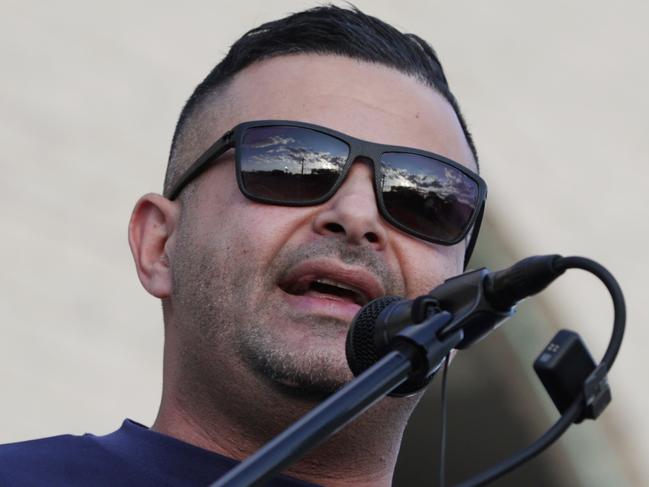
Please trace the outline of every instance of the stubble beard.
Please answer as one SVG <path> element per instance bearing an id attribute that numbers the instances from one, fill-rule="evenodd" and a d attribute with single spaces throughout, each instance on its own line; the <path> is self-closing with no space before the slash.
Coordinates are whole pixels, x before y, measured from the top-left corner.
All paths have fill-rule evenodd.
<path id="1" fill-rule="evenodd" d="M 311 346 L 306 349 L 288 348 L 281 338 L 260 327 L 252 327 L 244 333 L 240 333 L 238 339 L 239 351 L 243 359 L 260 378 L 268 381 L 280 392 L 307 399 L 318 401 L 323 399 L 340 388 L 352 378 L 344 356 L 344 342 L 340 338 L 341 322 L 320 318 L 313 318 L 309 324 L 313 328 L 311 332 L 319 346 Z"/>
<path id="2" fill-rule="evenodd" d="M 337 390 L 352 379 L 352 375 L 345 360 L 344 341 L 349 324 L 333 318 L 321 317 L 293 317 L 280 297 L 277 281 L 282 272 L 299 262 L 314 257 L 328 256 L 338 258 L 348 263 L 369 267 L 383 280 L 387 288 L 397 293 L 400 287 L 385 265 L 366 249 L 350 249 L 338 240 L 326 239 L 298 248 L 284 249 L 276 256 L 268 269 L 260 269 L 257 261 L 245 257 L 254 253 L 245 251 L 245 242 L 221 249 L 203 249 L 185 237 L 185 250 L 174 260 L 174 298 L 183 310 L 184 318 L 179 320 L 182 372 L 189 384 L 198 384 L 216 391 L 220 382 L 230 380 L 227 366 L 249 370 L 255 378 L 279 392 L 311 401 L 319 401 Z M 235 256 L 229 249 L 237 249 Z"/>

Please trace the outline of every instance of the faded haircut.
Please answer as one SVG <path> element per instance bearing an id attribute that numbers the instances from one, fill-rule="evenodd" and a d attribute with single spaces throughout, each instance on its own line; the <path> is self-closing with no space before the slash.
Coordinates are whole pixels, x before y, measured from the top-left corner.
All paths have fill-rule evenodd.
<path id="1" fill-rule="evenodd" d="M 219 93 L 235 75 L 253 63 L 279 56 L 301 54 L 335 55 L 387 66 L 412 77 L 440 93 L 451 105 L 459 121 L 468 144 L 477 164 L 478 158 L 476 148 L 456 100 L 450 90 L 443 69 L 433 48 L 424 40 L 413 34 L 403 33 L 390 25 L 353 7 L 344 8 L 333 5 L 324 5 L 293 14 L 278 20 L 265 23 L 249 31 L 234 43 L 225 57 L 195 89 L 181 111 L 173 136 L 164 186 L 165 195 L 184 169 L 181 140 L 191 126 L 192 118 L 213 95 Z"/>

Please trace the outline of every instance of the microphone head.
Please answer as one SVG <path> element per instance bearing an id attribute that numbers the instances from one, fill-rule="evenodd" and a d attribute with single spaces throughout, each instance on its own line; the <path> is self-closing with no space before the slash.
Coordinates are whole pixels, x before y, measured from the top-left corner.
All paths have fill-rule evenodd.
<path id="1" fill-rule="evenodd" d="M 381 313 L 391 304 L 397 301 L 403 301 L 403 298 L 395 296 L 386 296 L 372 300 L 360 309 L 352 321 L 346 340 L 346 355 L 348 364 L 352 372 L 357 376 L 378 361 L 383 355 L 381 350 L 378 350 L 377 342 L 375 338 L 376 323 Z"/>

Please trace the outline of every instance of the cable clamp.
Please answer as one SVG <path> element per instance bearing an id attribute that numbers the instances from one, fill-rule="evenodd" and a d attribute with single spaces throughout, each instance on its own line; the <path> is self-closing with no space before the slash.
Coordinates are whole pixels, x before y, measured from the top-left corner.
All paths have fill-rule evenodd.
<path id="1" fill-rule="evenodd" d="M 611 393 L 608 381 L 606 364 L 600 364 L 589 376 L 584 383 L 584 390 L 585 403 L 584 418 L 596 419 L 608 405 L 611 401 Z"/>

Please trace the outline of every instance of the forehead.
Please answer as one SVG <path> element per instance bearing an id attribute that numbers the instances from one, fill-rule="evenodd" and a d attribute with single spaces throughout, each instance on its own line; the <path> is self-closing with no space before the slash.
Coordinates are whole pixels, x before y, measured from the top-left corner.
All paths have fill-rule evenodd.
<path id="1" fill-rule="evenodd" d="M 438 153 L 474 169 L 475 164 L 457 117 L 449 103 L 437 92 L 414 78 L 382 65 L 335 56 L 323 55 L 294 55 L 278 57 L 256 63 L 237 74 L 221 97 L 220 107 L 205 113 L 215 123 L 208 123 L 213 140 L 240 122 L 267 119 L 282 119 L 308 122 L 328 127 L 362 139 L 386 144 L 408 146 Z"/>

